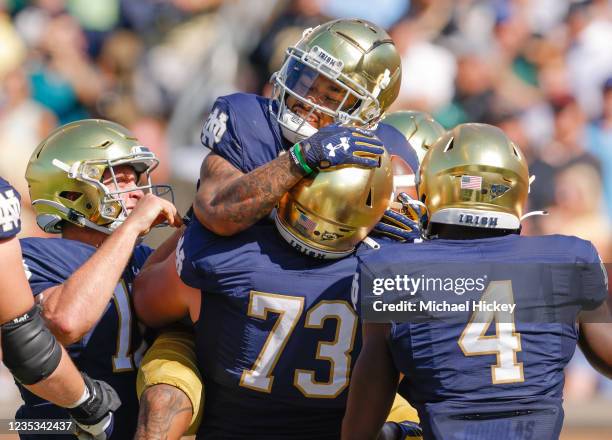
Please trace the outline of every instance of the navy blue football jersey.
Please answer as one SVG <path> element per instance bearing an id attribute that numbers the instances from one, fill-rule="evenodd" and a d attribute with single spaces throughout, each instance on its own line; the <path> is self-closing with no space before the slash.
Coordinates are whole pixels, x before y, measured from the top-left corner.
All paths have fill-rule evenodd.
<path id="1" fill-rule="evenodd" d="M 20 202 L 20 195 L 8 182 L 0 177 L 0 239 L 5 239 L 10 238 L 18 234 L 21 228 L 20 213 L 21 209 Z"/>
<path id="2" fill-rule="evenodd" d="M 418 411 L 425 438 L 468 440 L 500 438 L 515 440 L 557 439 L 563 424 L 562 393 L 564 381 L 563 370 L 573 355 L 578 338 L 576 321 L 579 311 L 596 308 L 607 296 L 607 280 L 596 251 L 591 243 L 577 238 L 557 235 L 537 237 L 508 236 L 474 240 L 431 240 L 418 244 L 390 245 L 364 257 L 359 264 L 361 302 L 375 286 L 362 281 L 407 276 L 409 280 L 443 280 L 453 286 L 446 295 L 440 287 L 427 293 L 423 283 L 419 289 L 419 302 L 441 304 L 443 299 L 458 299 L 451 304 L 462 304 L 458 298 L 469 297 L 483 300 L 467 301 L 467 310 L 457 309 L 455 320 L 447 321 L 443 313 L 429 313 L 429 319 L 392 321 L 389 347 L 397 369 L 405 375 L 399 390 Z M 481 314 L 481 306 L 493 304 L 498 298 L 502 304 L 518 304 L 515 315 Z M 465 292 L 468 278 L 470 282 L 470 294 Z M 461 267 L 461 278 L 457 278 L 456 267 Z M 387 287 L 395 289 L 391 281 Z"/>
<path id="3" fill-rule="evenodd" d="M 361 344 L 358 319 L 351 300 L 352 282 L 358 261 L 354 256 L 332 261 L 317 260 L 298 253 L 281 238 L 273 224 L 260 224 L 232 237 L 216 236 L 194 220 L 188 227 L 177 248 L 177 271 L 185 283 L 202 291 L 201 313 L 195 328 L 198 361 L 206 388 L 206 404 L 198 438 L 215 439 L 247 438 L 252 439 L 324 439 L 339 438 L 342 418 L 344 413 L 350 373 Z M 361 255 L 372 250 L 362 244 L 355 253 Z"/>
<path id="4" fill-rule="evenodd" d="M 116 414 L 114 429 L 111 439 L 121 440 L 133 437 L 136 427 L 138 411 L 138 402 L 136 394 L 136 380 L 137 370 L 147 345 L 143 337 L 144 329 L 137 321 L 132 302 L 132 286 L 134 278 L 152 251 L 148 246 L 140 245 L 135 248 L 133 255 L 101 319 L 81 340 L 66 347 L 77 368 L 93 378 L 103 380 L 110 384 L 119 394 L 122 404 Z M 97 248 L 77 241 L 59 238 L 24 238 L 21 243 L 27 277 L 34 295 L 38 295 L 46 289 L 63 283 L 94 254 Z M 19 387 L 25 404 L 17 411 L 16 419 L 32 419 L 69 418 L 65 410 L 39 398 L 24 388 Z"/>
<path id="5" fill-rule="evenodd" d="M 278 155 L 292 146 L 282 135 L 281 129 L 275 117 L 270 112 L 270 107 L 276 105 L 271 99 L 251 94 L 238 93 L 217 98 L 212 110 L 204 124 L 201 136 L 203 145 L 230 162 L 235 167 L 245 173 L 249 172 L 278 157 Z M 413 170 L 418 170 L 418 156 L 414 150 L 399 131 L 389 125 L 380 123 L 376 130 L 376 134 L 383 142 L 389 154 L 397 154 L 406 160 Z"/>

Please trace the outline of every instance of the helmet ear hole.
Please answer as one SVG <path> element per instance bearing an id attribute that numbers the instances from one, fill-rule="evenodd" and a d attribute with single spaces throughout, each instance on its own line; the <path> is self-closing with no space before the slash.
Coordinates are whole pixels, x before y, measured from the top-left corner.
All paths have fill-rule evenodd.
<path id="1" fill-rule="evenodd" d="M 454 147 L 454 136 L 450 138 L 449 141 L 443 151 L 443 152 L 447 152 L 453 149 Z"/>
<path id="2" fill-rule="evenodd" d="M 72 191 L 63 191 L 58 195 L 61 197 L 68 200 L 73 202 L 79 199 L 83 194 L 84 193 Z"/>
<path id="3" fill-rule="evenodd" d="M 370 187 L 366 201 L 366 207 L 367 205 L 370 209 L 372 206 L 372 188 Z"/>

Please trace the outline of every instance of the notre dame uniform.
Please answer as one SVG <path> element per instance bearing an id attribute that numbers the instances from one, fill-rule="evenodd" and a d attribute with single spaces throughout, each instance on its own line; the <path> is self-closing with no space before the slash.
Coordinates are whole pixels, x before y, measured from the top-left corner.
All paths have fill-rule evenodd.
<path id="1" fill-rule="evenodd" d="M 197 438 L 216 439 L 248 438 L 253 439 L 338 439 L 346 403 L 350 373 L 361 344 L 357 315 L 351 301 L 352 278 L 358 264 L 355 257 L 329 261 L 316 260 L 298 253 L 280 237 L 274 225 L 262 223 L 232 237 L 216 236 L 194 220 L 187 229 L 177 248 L 177 270 L 185 283 L 202 291 L 201 316 L 195 326 L 197 355 L 206 393 L 203 420 Z M 356 252 L 359 256 L 372 250 L 362 243 Z"/>
<path id="2" fill-rule="evenodd" d="M 0 240 L 13 237 L 19 233 L 21 228 L 20 213 L 20 195 L 8 182 L 0 177 Z"/>
<path id="3" fill-rule="evenodd" d="M 513 323 L 490 325 L 494 319 L 487 321 L 474 316 L 474 311 L 457 312 L 456 319 L 463 313 L 459 321 L 436 321 L 442 314 L 432 314 L 430 320 L 393 323 L 388 343 L 397 369 L 405 375 L 400 390 L 418 410 L 425 439 L 487 440 L 494 439 L 529 440 L 557 439 L 563 424 L 562 396 L 565 367 L 573 355 L 578 337 L 576 319 L 579 311 L 597 308 L 607 296 L 607 281 L 595 249 L 591 243 L 577 238 L 557 235 L 534 237 L 508 236 L 471 240 L 449 240 L 435 239 L 412 245 L 389 245 L 364 257 L 359 267 L 362 279 L 395 278 L 398 272 L 411 278 L 456 279 L 458 266 L 464 279 L 477 280 L 469 286 L 471 290 L 478 289 L 478 280 L 484 280 L 480 294 L 490 302 L 498 297 L 503 302 L 514 302 L 517 306 Z M 422 293 L 421 300 L 459 298 L 454 293 Z"/>
<path id="4" fill-rule="evenodd" d="M 152 251 L 148 246 L 140 245 L 135 248 L 132 258 L 115 290 L 114 294 L 100 320 L 81 340 L 66 347 L 68 352 L 78 369 L 96 379 L 104 380 L 118 392 L 122 404 L 115 415 L 115 425 L 111 439 L 123 440 L 134 437 L 138 412 L 138 402 L 136 394 L 136 378 L 138 366 L 146 348 L 142 328 L 137 322 L 133 309 L 131 296 L 133 279 Z M 22 249 L 27 276 L 34 295 L 38 295 L 46 289 L 63 283 L 83 264 L 95 253 L 96 247 L 73 240 L 58 238 L 27 238 L 21 240 Z M 19 388 L 25 404 L 17 411 L 16 419 L 65 419 L 69 417 L 66 410 L 41 399 L 24 388 Z"/>
<path id="5" fill-rule="evenodd" d="M 274 226 L 264 219 L 255 226 L 233 237 L 220 239 L 195 222 L 189 226 L 181 242 L 177 262 L 183 282 L 203 290 L 202 311 L 196 328 L 198 357 L 206 388 L 204 417 L 199 434 L 208 438 L 339 438 L 350 371 L 361 345 L 361 334 L 351 326 L 357 326 L 350 303 L 351 279 L 357 266 L 354 256 L 333 262 L 318 262 L 295 251 L 280 237 Z M 269 110 L 278 104 L 270 99 L 250 94 L 237 93 L 218 98 L 203 127 L 201 138 L 203 145 L 230 162 L 235 168 L 247 173 L 275 159 L 293 145 L 284 138 L 275 116 Z M 392 154 L 395 147 L 414 170 L 418 169 L 418 157 L 401 133 L 389 125 L 379 124 L 376 133 Z M 293 307 L 292 321 L 274 311 L 286 306 Z M 367 252 L 369 248 L 362 244 L 356 253 Z"/>
<path id="6" fill-rule="evenodd" d="M 203 127 L 201 138 L 203 145 L 230 162 L 235 167 L 245 173 L 249 172 L 267 163 L 292 146 L 282 135 L 281 129 L 275 117 L 270 113 L 270 109 L 277 105 L 275 101 L 256 95 L 241 93 L 218 97 Z M 410 146 L 403 135 L 393 127 L 383 123 L 379 123 L 375 133 L 382 140 L 389 154 L 397 154 L 405 159 L 413 170 L 418 170 L 418 157 L 416 151 Z"/>

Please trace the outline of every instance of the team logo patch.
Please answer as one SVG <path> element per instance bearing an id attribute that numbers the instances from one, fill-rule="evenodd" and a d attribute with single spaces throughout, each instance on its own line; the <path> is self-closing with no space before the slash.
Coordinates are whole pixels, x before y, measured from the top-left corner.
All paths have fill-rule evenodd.
<path id="1" fill-rule="evenodd" d="M 321 236 L 321 241 L 325 241 L 336 240 L 342 237 L 343 237 L 343 235 L 332 232 L 326 231 L 325 230 Z"/>
<path id="2" fill-rule="evenodd" d="M 494 199 L 499 197 L 506 193 L 510 188 L 509 186 L 501 184 L 492 184 L 490 190 L 491 194 L 491 198 Z"/>
<path id="3" fill-rule="evenodd" d="M 478 176 L 463 175 L 461 176 L 460 189 L 482 190 L 482 177 Z"/>
<path id="4" fill-rule="evenodd" d="M 20 228 L 20 204 L 19 200 L 12 189 L 0 193 L 0 227 L 4 233 Z"/>
<path id="5" fill-rule="evenodd" d="M 330 158 L 331 157 L 335 157 L 335 153 L 338 149 L 342 148 L 346 153 L 350 147 L 350 145 L 347 137 L 341 137 L 340 139 L 340 143 L 336 145 L 331 145 L 333 144 L 329 143 L 324 147 L 328 150 Z"/>
<path id="6" fill-rule="evenodd" d="M 211 148 L 220 141 L 226 130 L 226 128 L 228 117 L 226 113 L 219 111 L 219 108 L 215 108 L 209 115 L 204 126 L 201 139 L 203 144 L 208 147 Z"/>

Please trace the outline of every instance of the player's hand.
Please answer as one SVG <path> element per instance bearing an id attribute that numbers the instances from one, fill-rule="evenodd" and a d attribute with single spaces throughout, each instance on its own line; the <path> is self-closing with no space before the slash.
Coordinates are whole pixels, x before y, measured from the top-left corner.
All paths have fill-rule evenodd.
<path id="1" fill-rule="evenodd" d="M 391 209 L 395 210 L 395 211 L 407 216 L 418 223 L 420 225 L 426 225 L 428 221 L 427 210 L 426 205 L 422 202 L 413 198 L 404 192 L 400 192 L 396 198 L 396 202 L 391 203 Z"/>
<path id="2" fill-rule="evenodd" d="M 134 228 L 139 235 L 144 235 L 153 227 L 164 222 L 173 227 L 178 227 L 182 225 L 182 221 L 180 216 L 177 211 L 176 207 L 169 201 L 149 193 L 140 199 L 124 223 L 125 227 L 129 227 Z"/>
<path id="3" fill-rule="evenodd" d="M 380 432 L 377 440 L 406 440 L 411 439 L 418 440 L 422 440 L 422 431 L 418 423 L 410 421 L 397 422 L 386 422 Z"/>
<path id="4" fill-rule="evenodd" d="M 298 144 L 302 156 L 311 169 L 323 169 L 334 166 L 343 165 L 356 165 L 369 168 L 379 167 L 379 156 L 384 153 L 383 144 L 381 140 L 377 138 L 373 132 L 363 129 L 332 124 L 321 129 L 316 133 Z"/>
<path id="5" fill-rule="evenodd" d="M 77 427 L 76 435 L 81 440 L 105 440 L 111 435 L 114 425 L 114 412 L 120 407 L 121 403 L 120 398 L 112 387 L 103 381 L 95 380 L 83 374 L 84 381 L 90 395 L 88 399 L 80 405 L 74 408 L 68 410 Z"/>
<path id="6" fill-rule="evenodd" d="M 422 237 L 421 226 L 422 222 L 426 217 L 426 210 L 422 203 L 413 199 L 405 193 L 400 193 L 397 197 L 397 202 L 392 202 L 392 208 L 385 211 L 381 220 L 374 227 L 373 232 L 387 236 L 401 242 L 411 242 Z"/>

